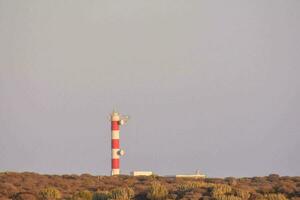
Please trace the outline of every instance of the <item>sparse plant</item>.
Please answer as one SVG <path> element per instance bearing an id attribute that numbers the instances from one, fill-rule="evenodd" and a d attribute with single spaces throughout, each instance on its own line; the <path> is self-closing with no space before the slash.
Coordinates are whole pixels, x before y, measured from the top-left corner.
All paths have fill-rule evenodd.
<path id="1" fill-rule="evenodd" d="M 112 190 L 111 192 L 110 199 L 115 200 L 129 200 L 133 198 L 134 196 L 134 192 L 131 188 L 127 187 L 123 188 L 117 188 Z"/>
<path id="2" fill-rule="evenodd" d="M 282 194 L 267 194 L 263 196 L 265 197 L 264 198 L 267 200 L 287 200 L 287 198 Z"/>
<path id="3" fill-rule="evenodd" d="M 225 195 L 221 194 L 214 197 L 215 200 L 244 200 L 240 197 L 239 197 L 232 195 Z"/>
<path id="4" fill-rule="evenodd" d="M 10 199 L 15 200 L 36 200 L 36 195 L 32 193 L 28 192 L 18 192 L 14 194 L 10 197 Z"/>
<path id="5" fill-rule="evenodd" d="M 38 197 L 41 200 L 56 200 L 61 198 L 61 194 L 59 190 L 55 188 L 51 187 L 47 188 L 45 188 L 40 191 Z"/>
<path id="6" fill-rule="evenodd" d="M 214 187 L 214 184 L 210 183 L 202 182 L 186 182 L 188 183 L 180 184 L 178 185 L 177 190 L 180 192 L 187 192 L 191 191 L 196 188 L 205 188 Z"/>
<path id="7" fill-rule="evenodd" d="M 248 191 L 240 189 L 235 189 L 235 195 L 243 199 L 244 200 L 246 200 L 250 198 L 250 193 Z"/>
<path id="8" fill-rule="evenodd" d="M 93 194 L 92 199 L 93 200 L 108 200 L 110 197 L 110 193 L 107 191 L 99 191 L 101 192 L 97 192 Z"/>
<path id="9" fill-rule="evenodd" d="M 147 198 L 151 200 L 165 200 L 167 198 L 168 194 L 168 190 L 165 186 L 158 182 L 153 182 L 151 185 L 151 186 L 147 194 Z"/>
<path id="10" fill-rule="evenodd" d="M 217 197 L 221 195 L 222 196 L 226 194 L 229 194 L 232 190 L 232 189 L 229 185 L 221 184 L 216 184 L 213 188 L 212 192 L 212 196 L 215 197 Z"/>
<path id="11" fill-rule="evenodd" d="M 179 184 L 177 187 L 177 191 L 180 193 L 184 193 L 192 190 L 193 188 L 191 184 L 190 183 L 187 183 L 183 184 Z"/>
<path id="12" fill-rule="evenodd" d="M 92 200 L 93 195 L 90 191 L 86 190 L 82 191 L 80 191 L 75 193 L 72 197 L 71 199 L 74 200 Z"/>

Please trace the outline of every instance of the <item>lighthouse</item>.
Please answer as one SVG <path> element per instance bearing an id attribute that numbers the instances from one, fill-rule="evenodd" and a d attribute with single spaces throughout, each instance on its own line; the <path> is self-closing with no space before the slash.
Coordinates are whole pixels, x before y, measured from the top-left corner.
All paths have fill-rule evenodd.
<path id="1" fill-rule="evenodd" d="M 124 154 L 124 150 L 120 149 L 120 126 L 125 124 L 126 123 L 127 123 L 129 117 L 127 116 L 121 116 L 118 112 L 114 111 L 113 111 L 110 118 L 111 120 L 111 158 L 112 156 L 111 165 L 111 175 L 119 175 L 120 173 L 120 156 L 123 156 Z"/>

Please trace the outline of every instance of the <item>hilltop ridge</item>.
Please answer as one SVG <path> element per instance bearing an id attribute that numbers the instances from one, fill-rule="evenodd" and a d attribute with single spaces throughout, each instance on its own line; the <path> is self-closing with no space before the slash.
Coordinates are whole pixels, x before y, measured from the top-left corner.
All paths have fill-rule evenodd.
<path id="1" fill-rule="evenodd" d="M 74 199 L 74 194 L 83 191 L 88 191 L 91 195 L 98 192 L 109 192 L 117 188 L 130 188 L 134 191 L 133 199 L 147 199 L 147 193 L 149 193 L 149 189 L 154 182 L 161 184 L 169 192 L 165 199 L 173 199 L 177 200 L 182 199 L 221 199 L 225 197 L 228 199 L 232 198 L 239 199 L 268 199 L 268 194 L 277 194 L 278 199 L 286 198 L 287 199 L 300 200 L 300 177 L 284 177 L 274 174 L 263 177 L 241 178 L 227 177 L 229 178 L 211 178 L 199 179 L 177 178 L 178 179 L 157 176 L 143 177 L 135 177 L 122 175 L 120 176 L 93 176 L 88 174 L 74 175 L 45 175 L 29 172 L 20 173 L 12 172 L 4 172 L 0 174 L 0 199 L 40 199 L 39 195 L 42 190 L 46 188 L 55 188 L 60 194 L 60 199 Z M 217 190 L 220 194 L 218 197 L 216 194 Z M 273 195 L 271 199 L 277 198 Z M 226 191 L 223 193 L 224 187 Z"/>

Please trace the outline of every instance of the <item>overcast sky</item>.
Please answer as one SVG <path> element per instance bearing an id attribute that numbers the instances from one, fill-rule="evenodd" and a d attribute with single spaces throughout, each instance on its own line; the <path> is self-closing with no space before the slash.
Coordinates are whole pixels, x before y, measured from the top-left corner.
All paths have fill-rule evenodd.
<path id="1" fill-rule="evenodd" d="M 133 170 L 151 170 L 162 175 L 181 173 L 193 173 L 197 168 L 209 176 L 258 176 L 276 173 L 283 175 L 300 175 L 300 0 L 236 0 L 218 1 L 212 0 L 108 1 L 84 0 L 80 1 L 0 0 L 0 171 L 30 171 L 55 174 L 85 173 L 110 175 L 110 145 L 111 136 L 108 116 L 114 107 L 121 113 L 130 115 L 131 119 L 121 130 L 121 146 L 127 154 L 121 159 L 121 173 L 128 173 Z"/>

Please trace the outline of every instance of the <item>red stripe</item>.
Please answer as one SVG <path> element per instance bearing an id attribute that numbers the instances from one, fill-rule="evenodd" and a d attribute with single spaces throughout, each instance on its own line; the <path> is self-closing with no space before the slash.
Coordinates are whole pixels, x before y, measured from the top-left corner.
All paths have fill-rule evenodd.
<path id="1" fill-rule="evenodd" d="M 112 139 L 112 149 L 119 149 L 119 139 Z"/>
<path id="2" fill-rule="evenodd" d="M 111 124 L 111 129 L 114 130 L 119 130 L 119 125 L 118 121 L 112 121 Z"/>
<path id="3" fill-rule="evenodd" d="M 112 159 L 112 169 L 119 169 L 119 159 Z"/>

